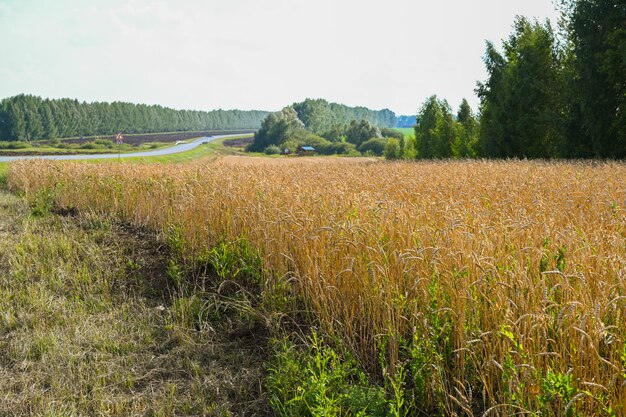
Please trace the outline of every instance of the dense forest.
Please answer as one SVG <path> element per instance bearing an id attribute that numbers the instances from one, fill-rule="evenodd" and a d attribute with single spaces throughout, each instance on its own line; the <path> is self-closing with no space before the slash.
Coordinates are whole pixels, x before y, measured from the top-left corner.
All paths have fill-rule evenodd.
<path id="1" fill-rule="evenodd" d="M 209 111 L 176 110 L 156 105 L 135 104 L 122 102 L 104 103 L 88 103 L 70 99 L 45 99 L 30 95 L 20 95 L 4 99 L 0 103 L 0 140 L 9 141 L 31 141 L 41 139 L 51 139 L 80 136 L 109 135 L 119 131 L 126 133 L 142 133 L 188 131 L 247 129 L 257 129 L 268 113 L 263 111 L 221 110 Z"/>
<path id="2" fill-rule="evenodd" d="M 363 107 L 351 107 L 336 103 L 330 103 L 322 99 L 307 99 L 300 103 L 295 103 L 291 106 L 296 112 L 299 118 L 308 130 L 314 133 L 319 134 L 329 130 L 334 125 L 347 124 L 354 120 L 365 120 L 376 126 L 390 128 L 396 127 L 397 121 L 395 113 L 388 109 L 378 110 L 373 110 Z"/>
<path id="3" fill-rule="evenodd" d="M 519 16 L 513 24 L 513 33 L 503 41 L 500 51 L 491 41 L 487 43 L 484 59 L 488 75 L 487 80 L 479 83 L 476 91 L 481 101 L 478 118 L 464 102 L 455 118 L 448 103 L 433 96 L 426 100 L 417 116 L 414 147 L 418 158 L 436 158 L 476 156 L 502 158 L 626 158 L 626 2 L 614 0 L 562 0 L 560 4 L 562 18 L 557 31 L 549 21 L 539 23 Z"/>

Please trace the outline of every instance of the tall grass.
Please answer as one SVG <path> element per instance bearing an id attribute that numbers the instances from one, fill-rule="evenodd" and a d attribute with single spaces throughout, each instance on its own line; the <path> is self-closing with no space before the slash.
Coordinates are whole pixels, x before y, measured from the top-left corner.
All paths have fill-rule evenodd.
<path id="1" fill-rule="evenodd" d="M 33 197 L 45 192 L 60 206 L 114 215 L 141 226 L 181 233 L 186 253 L 201 253 L 221 242 L 244 239 L 262 253 L 266 292 L 281 286 L 304 301 L 312 321 L 332 340 L 340 341 L 375 379 L 393 381 L 416 412 L 472 415 L 478 411 L 501 416 L 536 410 L 543 415 L 625 415 L 626 395 L 626 165 L 615 163 L 470 162 L 381 163 L 335 160 L 305 164 L 291 160 L 250 166 L 227 160 L 214 163 L 182 166 L 98 165 L 46 162 L 22 162 L 12 165 L 8 185 Z"/>

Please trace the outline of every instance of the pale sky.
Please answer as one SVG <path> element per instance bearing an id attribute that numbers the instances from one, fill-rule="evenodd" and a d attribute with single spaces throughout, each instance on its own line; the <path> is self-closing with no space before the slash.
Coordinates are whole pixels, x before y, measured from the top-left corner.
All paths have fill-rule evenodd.
<path id="1" fill-rule="evenodd" d="M 389 108 L 399 115 L 415 114 L 424 100 L 433 93 L 448 100 L 455 110 L 465 96 L 476 110 L 478 101 L 474 92 L 476 81 L 486 79 L 482 58 L 486 39 L 498 43 L 510 33 L 515 15 L 556 20 L 557 14 L 551 0 L 311 0 L 0 0 L 0 99 L 22 93 L 52 98 L 75 98 L 81 101 L 123 101 L 160 105 L 181 109 L 210 110 L 220 108 L 275 110 L 306 98 L 321 98 L 353 106 L 360 105 L 374 109 Z"/>

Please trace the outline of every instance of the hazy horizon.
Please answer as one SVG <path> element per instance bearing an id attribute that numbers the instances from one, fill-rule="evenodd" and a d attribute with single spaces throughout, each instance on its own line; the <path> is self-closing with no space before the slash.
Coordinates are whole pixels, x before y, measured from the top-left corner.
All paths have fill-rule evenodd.
<path id="1" fill-rule="evenodd" d="M 323 0 L 313 3 L 290 2 L 286 0 L 180 1 L 121 0 L 82 2 L 75 0 L 56 2 L 45 0 L 0 0 L 0 44 L 4 52 L 0 68 L 0 99 L 22 93 L 51 98 L 70 98 L 82 101 L 120 101 L 160 105 L 177 109 L 211 110 L 215 109 L 274 110 L 306 98 L 320 98 L 352 106 L 363 106 L 374 109 L 389 108 L 399 115 L 414 115 L 423 101 L 433 93 L 447 100 L 455 110 L 464 96 L 476 110 L 478 101 L 474 93 L 476 82 L 486 77 L 482 58 L 486 39 L 498 44 L 509 34 L 516 14 L 555 21 L 557 14 L 550 0 L 511 1 L 483 0 L 472 2 L 449 0 L 436 3 L 404 0 L 392 0 L 388 2 Z"/>

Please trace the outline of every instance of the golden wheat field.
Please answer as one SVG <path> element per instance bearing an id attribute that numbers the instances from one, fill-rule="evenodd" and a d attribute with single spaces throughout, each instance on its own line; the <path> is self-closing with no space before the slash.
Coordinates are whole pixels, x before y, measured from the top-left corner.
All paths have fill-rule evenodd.
<path id="1" fill-rule="evenodd" d="M 199 253 L 221 241 L 246 240 L 263 255 L 266 294 L 281 288 L 304 303 L 310 321 L 332 339 L 340 341 L 374 377 L 404 366 L 418 403 L 436 405 L 450 414 L 469 415 L 478 408 L 494 415 L 512 415 L 554 406 L 564 415 L 626 415 L 626 165 L 619 163 L 573 163 L 513 161 L 393 163 L 345 159 L 279 160 L 264 164 L 244 163 L 232 157 L 215 162 L 175 166 L 42 162 L 19 162 L 11 166 L 8 185 L 34 200 L 44 195 L 62 207 L 110 215 L 169 234 L 173 229 L 183 237 L 186 253 Z M 548 402 L 550 393 L 561 403 Z"/>

